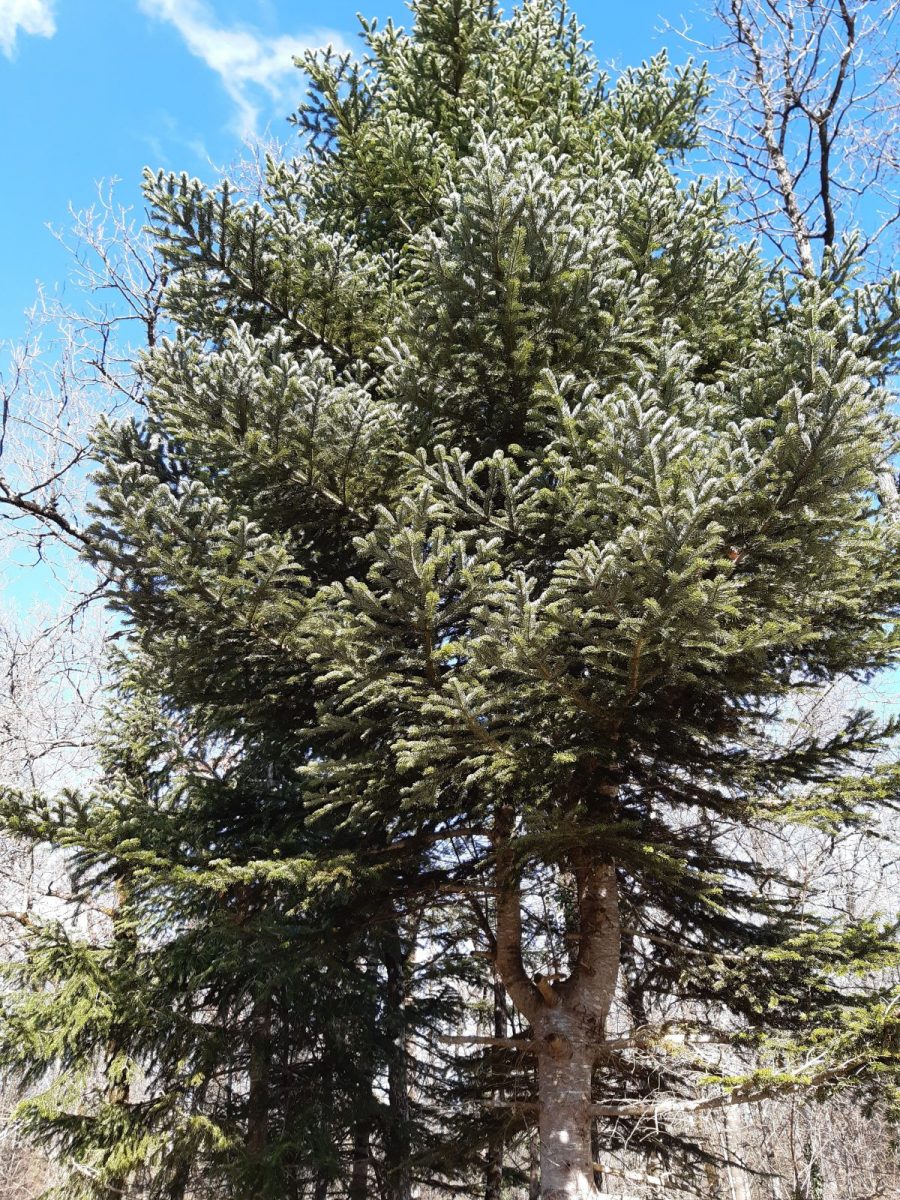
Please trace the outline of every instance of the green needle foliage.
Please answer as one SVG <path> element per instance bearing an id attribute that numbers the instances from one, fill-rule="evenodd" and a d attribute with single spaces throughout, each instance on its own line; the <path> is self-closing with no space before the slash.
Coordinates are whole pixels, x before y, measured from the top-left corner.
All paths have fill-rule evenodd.
<path id="1" fill-rule="evenodd" d="M 85 919 L 74 927 L 37 923 L 3 994 L 2 1061 L 30 1090 L 19 1117 L 70 1168 L 65 1197 L 242 1197 L 409 1196 L 412 1181 L 472 1182 L 498 1116 L 479 1102 L 499 1086 L 533 1094 L 534 1074 L 520 1057 L 449 1052 L 435 1036 L 459 1025 L 489 978 L 494 941 L 499 868 L 554 915 L 549 925 L 525 902 L 522 952 L 530 970 L 561 960 L 578 928 L 577 864 L 614 863 L 622 915 L 621 1010 L 646 1027 L 662 1006 L 757 1051 L 761 1072 L 721 1081 L 745 1089 L 880 1083 L 896 1064 L 897 1016 L 883 980 L 898 956 L 891 924 L 838 927 L 817 919 L 741 834 L 789 824 L 835 831 L 896 800 L 896 771 L 862 769 L 895 730 L 858 711 L 828 735 L 784 736 L 795 694 L 868 677 L 898 660 L 900 524 L 878 504 L 876 480 L 897 443 L 882 374 L 900 339 L 896 278 L 855 293 L 851 256 L 835 257 L 820 280 L 793 280 L 738 240 L 727 198 L 715 184 L 683 182 L 679 165 L 695 144 L 705 75 L 656 58 L 608 85 L 562 3 L 528 0 L 504 19 L 490 0 L 414 2 L 412 31 L 364 24 L 362 59 L 325 52 L 303 62 L 313 88 L 296 116 L 303 151 L 294 161 L 270 161 L 260 201 L 174 175 L 147 175 L 146 196 L 167 273 L 171 333 L 141 357 L 147 409 L 98 429 L 94 556 L 109 574 L 124 633 L 95 790 L 51 799 L 4 795 L 6 828 L 67 852 Z M 684 1085 L 675 1069 L 605 1055 L 596 1086 L 609 1104 Z M 659 1127 L 645 1136 L 653 1152 L 701 1157 L 691 1140 Z M 619 1145 L 635 1115 L 600 1132 Z M 821 1065 L 799 1078 L 795 1064 L 808 1052 Z M 528 1124 L 527 1107 L 506 1121 L 512 1134 Z"/>

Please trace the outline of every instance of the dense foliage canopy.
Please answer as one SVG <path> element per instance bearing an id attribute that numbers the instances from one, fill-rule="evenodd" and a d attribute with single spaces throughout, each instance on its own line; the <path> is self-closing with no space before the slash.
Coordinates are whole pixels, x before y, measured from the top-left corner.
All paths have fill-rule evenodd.
<path id="1" fill-rule="evenodd" d="M 897 660 L 898 526 L 877 500 L 876 481 L 896 442 L 882 377 L 900 332 L 896 282 L 854 290 L 852 252 L 832 257 L 821 278 L 795 280 L 741 242 L 720 188 L 685 178 L 705 90 L 704 73 L 657 58 L 607 85 L 563 5 L 529 0 L 504 19 L 489 0 L 414 3 L 412 31 L 365 25 L 362 60 L 325 53 L 305 61 L 313 90 L 298 114 L 301 156 L 269 164 L 257 199 L 176 176 L 148 175 L 145 194 L 166 268 L 169 333 L 141 357 L 146 407 L 131 419 L 99 426 L 93 550 L 121 616 L 116 688 L 103 737 L 103 776 L 91 794 L 4 798 L 7 827 L 69 851 L 87 922 L 37 927 L 5 1001 L 1 1056 L 34 1089 L 21 1118 L 72 1167 L 66 1196 L 365 1196 L 369 1188 L 405 1200 L 414 1179 L 446 1187 L 475 1179 L 498 1140 L 555 1120 L 560 1038 L 588 1071 L 572 1141 L 600 1114 L 594 1150 L 631 1138 L 690 1169 L 705 1153 L 691 1133 L 642 1118 L 695 1096 L 702 1072 L 665 1054 L 664 1029 L 702 1030 L 760 1053 L 760 1070 L 722 1079 L 749 1092 L 847 1079 L 872 1087 L 895 1060 L 896 1024 L 882 970 L 897 960 L 892 930 L 873 922 L 830 926 L 765 857 L 765 838 L 789 822 L 835 831 L 895 796 L 894 768 L 870 762 L 894 729 L 856 712 L 823 736 L 795 721 L 804 695 L 841 679 L 862 679 Z M 499 993 L 488 1051 L 451 1050 L 440 1035 L 478 1032 Z M 541 1125 L 546 1194 L 578 1194 L 579 1179 L 556 1180 L 549 1123 Z"/>

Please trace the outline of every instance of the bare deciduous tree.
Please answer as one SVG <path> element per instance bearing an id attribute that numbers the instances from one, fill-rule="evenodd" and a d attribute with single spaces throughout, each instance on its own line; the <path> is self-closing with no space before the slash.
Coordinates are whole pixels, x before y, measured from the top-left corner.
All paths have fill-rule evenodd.
<path id="1" fill-rule="evenodd" d="M 99 415 L 120 412 L 140 402 L 140 379 L 135 370 L 136 350 L 156 341 L 161 321 L 161 300 L 165 281 L 148 242 L 127 211 L 115 204 L 109 188 L 101 188 L 96 206 L 74 214 L 71 234 L 57 236 L 70 251 L 74 264 L 72 280 L 85 303 L 72 310 L 42 291 L 30 314 L 29 331 L 19 344 L 6 347 L 5 367 L 0 372 L 0 540 L 18 549 L 28 544 L 43 558 L 60 562 L 60 547 L 78 551 L 84 547 L 83 518 L 89 433 Z"/>
<path id="2" fill-rule="evenodd" d="M 72 310 L 42 291 L 30 314 L 28 333 L 19 344 L 5 347 L 0 372 L 0 544 L 5 588 L 0 597 L 0 782 L 47 792 L 86 781 L 94 767 L 94 727 L 104 683 L 104 649 L 110 620 L 95 601 L 103 595 L 104 581 L 79 557 L 89 542 L 85 518 L 89 489 L 90 433 L 99 416 L 126 412 L 141 403 L 141 381 L 135 369 L 138 349 L 155 341 L 161 324 L 162 277 L 148 241 L 124 209 L 116 205 L 110 188 L 102 188 L 94 208 L 74 215 L 71 232 L 58 238 L 71 251 L 79 308 Z M 94 919 L 90 912 L 73 907 L 65 858 L 4 839 L 0 844 L 0 958 L 8 961 L 21 954 L 21 934 L 33 917 L 57 917 L 71 924 Z M 29 1200 L 55 1181 L 41 1155 L 27 1147 L 8 1116 L 21 1096 L 0 1094 L 0 1200 Z"/>
<path id="3" fill-rule="evenodd" d="M 842 237 L 858 233 L 860 254 L 883 270 L 896 260 L 895 226 L 900 216 L 900 104 L 900 46 L 897 39 L 898 0 L 715 0 L 715 14 L 724 35 L 717 44 L 700 46 L 711 59 L 715 88 L 710 121 L 713 148 L 730 170 L 751 228 L 809 277 L 820 269 L 824 251 L 838 245 Z"/>
<path id="4" fill-rule="evenodd" d="M 50 789 L 61 784 L 71 786 L 87 774 L 93 761 L 93 722 L 102 686 L 102 660 L 106 621 L 98 610 L 90 606 L 73 612 L 66 603 L 62 611 L 48 612 L 43 606 L 34 604 L 27 619 L 0 611 L 0 668 L 3 686 L 0 692 L 0 751 L 4 780 L 38 790 Z"/>

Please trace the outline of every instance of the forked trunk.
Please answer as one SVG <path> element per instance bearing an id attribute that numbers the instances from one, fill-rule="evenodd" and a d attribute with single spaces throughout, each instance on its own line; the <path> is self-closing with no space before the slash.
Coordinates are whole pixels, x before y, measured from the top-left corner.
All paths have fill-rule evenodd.
<path id="1" fill-rule="evenodd" d="M 537 1062 L 542 1200 L 578 1200 L 596 1195 L 592 1147 L 592 1075 L 616 986 L 622 948 L 615 864 L 586 852 L 573 852 L 571 858 L 577 893 L 577 953 L 569 977 L 561 980 L 526 974 L 522 951 L 521 882 L 511 850 L 511 818 L 508 810 L 499 810 L 495 831 L 497 894 L 496 923 L 496 968 L 513 1002 L 533 1027 Z"/>

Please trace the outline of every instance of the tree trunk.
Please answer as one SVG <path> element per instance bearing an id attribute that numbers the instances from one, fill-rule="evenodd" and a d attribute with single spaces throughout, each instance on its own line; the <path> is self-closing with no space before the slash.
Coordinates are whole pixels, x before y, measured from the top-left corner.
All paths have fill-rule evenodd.
<path id="1" fill-rule="evenodd" d="M 190 1180 L 190 1166 L 186 1163 L 181 1163 L 174 1172 L 168 1185 L 166 1195 L 168 1200 L 184 1200 Z"/>
<path id="2" fill-rule="evenodd" d="M 250 1155 L 260 1155 L 265 1149 L 267 1140 L 269 1109 L 269 1062 L 271 1027 L 271 1000 L 269 995 L 255 1001 L 250 1021 L 251 1031 L 248 1090 L 248 1117 L 246 1146 Z"/>
<path id="3" fill-rule="evenodd" d="M 744 1157 L 744 1137 L 740 1118 L 735 1108 L 725 1108 L 725 1145 L 728 1162 L 728 1176 L 730 1181 L 732 1200 L 752 1200 L 750 1181 L 747 1173 L 741 1165 Z"/>
<path id="4" fill-rule="evenodd" d="M 324 1169 L 320 1168 L 315 1172 L 313 1191 L 313 1200 L 327 1200 L 327 1196 L 329 1184 L 329 1175 Z"/>
<path id="5" fill-rule="evenodd" d="M 594 1191 L 591 1125 L 591 1084 L 593 1071 L 594 1049 L 584 1045 L 584 1039 L 576 1034 L 574 1039 L 561 1035 L 550 1041 L 551 1051 L 538 1055 L 538 1069 L 541 1190 L 543 1200 L 563 1200 L 590 1196 Z"/>
<path id="6" fill-rule="evenodd" d="M 327 1048 L 319 1063 L 318 1098 L 318 1138 L 320 1158 L 315 1169 L 312 1195 L 314 1200 L 327 1200 L 328 1192 L 338 1173 L 333 1151 L 337 1132 L 335 1119 L 334 1066 L 330 1048 Z"/>
<path id="7" fill-rule="evenodd" d="M 498 813 L 494 833 L 497 891 L 496 926 L 496 967 L 514 1004 L 532 1026 L 536 1043 L 541 1164 L 541 1193 L 544 1200 L 568 1200 L 595 1195 L 591 1134 L 593 1068 L 605 1034 L 605 1023 L 615 993 L 621 953 L 617 882 L 614 864 L 588 848 L 571 853 L 571 863 L 577 886 L 577 954 L 568 978 L 552 983 L 537 974 L 532 981 L 525 970 L 522 951 L 521 882 L 513 851 L 511 814 L 502 810 Z"/>
<path id="8" fill-rule="evenodd" d="M 499 1123 L 490 1133 L 487 1150 L 487 1162 L 485 1176 L 485 1200 L 501 1200 L 505 1145 L 505 1130 Z M 501 981 L 496 977 L 493 982 L 494 1024 L 493 1032 L 495 1038 L 502 1039 L 507 1038 L 508 1028 L 505 994 L 505 990 Z M 503 1088 L 495 1085 L 492 1089 L 495 1099 L 503 1101 Z M 495 1065 L 492 1069 L 492 1074 L 497 1074 Z"/>
<path id="9" fill-rule="evenodd" d="M 366 1200 L 368 1187 L 369 1149 L 371 1126 L 370 1119 L 366 1116 L 357 1119 L 354 1132 L 351 1173 L 348 1190 L 348 1200 Z"/>
<path id="10" fill-rule="evenodd" d="M 399 929 L 395 929 L 387 936 L 384 957 L 387 977 L 386 998 L 386 1022 L 390 1039 L 388 1066 L 388 1095 L 390 1111 L 385 1132 L 385 1168 L 389 1200 L 411 1200 L 412 1186 L 410 1163 L 411 1144 L 407 1047 L 407 1026 L 405 1012 L 407 956 L 404 952 Z"/>

